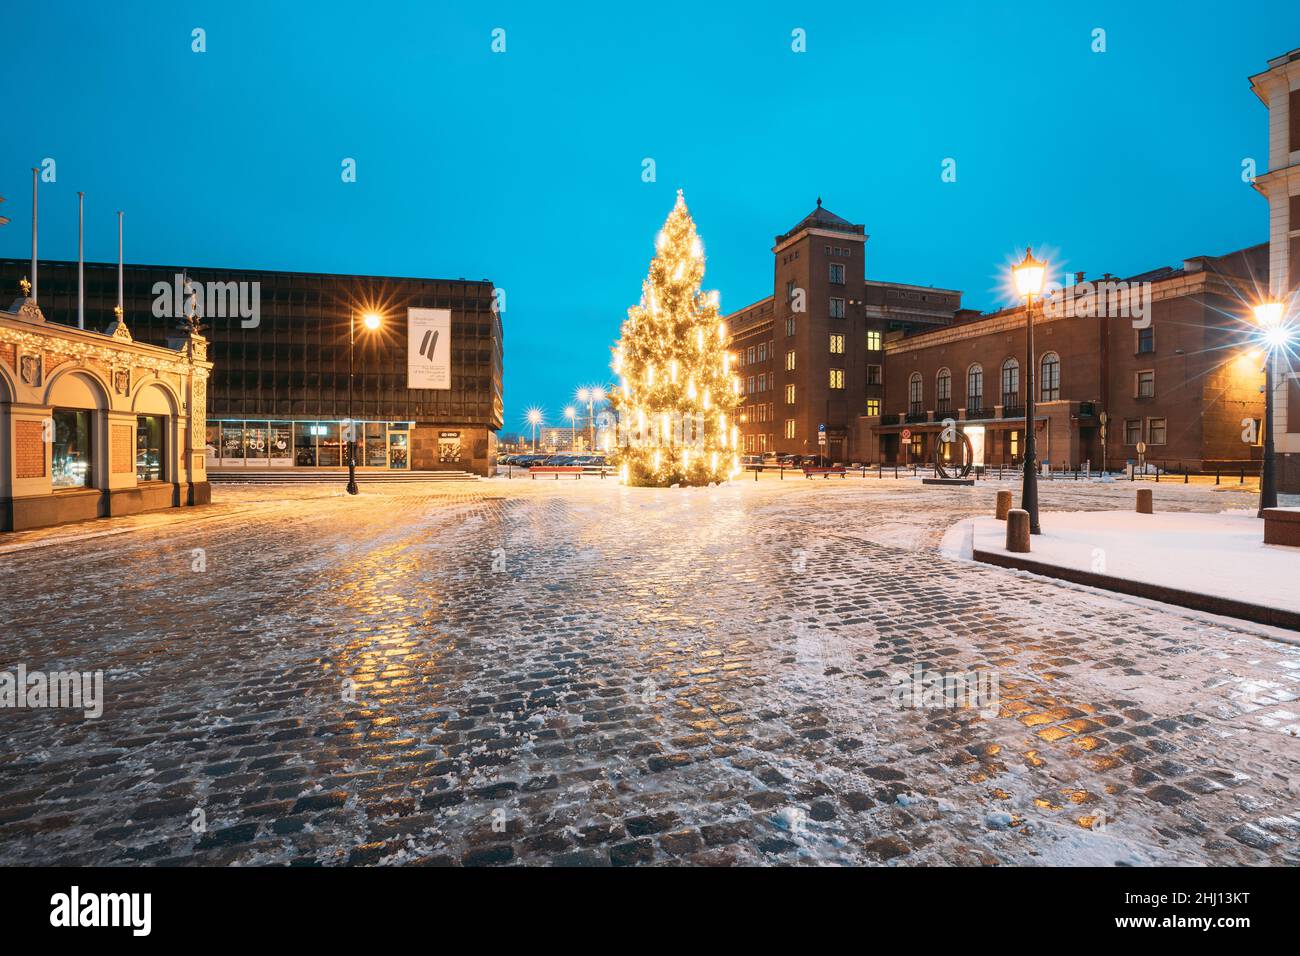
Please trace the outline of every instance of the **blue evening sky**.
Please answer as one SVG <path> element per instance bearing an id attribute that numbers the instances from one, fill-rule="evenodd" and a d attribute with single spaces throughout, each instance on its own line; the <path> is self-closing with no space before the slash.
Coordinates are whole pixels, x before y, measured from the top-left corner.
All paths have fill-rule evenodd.
<path id="1" fill-rule="evenodd" d="M 1246 83 L 1271 57 L 1300 46 L 1300 3 L 1265 0 L 1241 8 L 1216 3 L 794 3 L 462 4 L 357 2 L 45 3 L 10 4 L 3 13 L 5 134 L 0 140 L 0 192 L 12 224 L 0 231 L 0 255 L 23 256 L 29 252 L 30 166 L 55 157 L 59 180 L 42 186 L 42 257 L 76 258 L 76 190 L 87 191 L 88 259 L 115 259 L 114 209 L 126 209 L 128 262 L 491 279 L 506 290 L 506 430 L 520 429 L 524 409 L 536 403 L 555 424 L 577 385 L 611 379 L 607 360 L 626 308 L 637 300 L 657 230 L 683 187 L 709 254 L 706 281 L 729 311 L 771 293 L 771 242 L 823 198 L 828 209 L 868 227 L 868 277 L 962 289 L 969 307 L 1001 305 L 999 269 L 1025 243 L 1054 250 L 1065 269 L 1126 274 L 1266 241 L 1266 205 L 1240 176 L 1247 156 L 1266 169 L 1266 113 Z M 357 159 L 358 182 L 340 182 L 342 158 Z M 190 52 L 194 27 L 206 29 L 207 53 Z M 944 158 L 957 161 L 957 183 L 940 182 Z M 506 29 L 506 53 L 491 52 L 491 30 Z M 807 53 L 790 51 L 794 28 L 806 30 Z M 656 160 L 657 183 L 641 182 L 645 157 Z M 1106 53 L 1089 49 L 1097 27 L 1106 30 Z"/>

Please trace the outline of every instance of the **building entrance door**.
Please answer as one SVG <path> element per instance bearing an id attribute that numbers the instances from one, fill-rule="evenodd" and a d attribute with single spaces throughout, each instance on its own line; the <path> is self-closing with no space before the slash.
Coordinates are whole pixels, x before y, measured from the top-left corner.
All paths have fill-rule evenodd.
<path id="1" fill-rule="evenodd" d="M 388 445 L 389 469 L 399 470 L 408 468 L 408 432 L 393 432 L 388 433 Z"/>

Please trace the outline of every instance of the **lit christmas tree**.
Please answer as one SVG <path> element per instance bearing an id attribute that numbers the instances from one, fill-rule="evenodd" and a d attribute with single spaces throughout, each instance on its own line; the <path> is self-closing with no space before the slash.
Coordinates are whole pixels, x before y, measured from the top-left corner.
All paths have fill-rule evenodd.
<path id="1" fill-rule="evenodd" d="M 624 484 L 649 486 L 702 485 L 730 478 L 740 472 L 736 410 L 741 394 L 740 379 L 731 371 L 732 357 L 727 351 L 727 330 L 719 315 L 717 292 L 702 293 L 700 287 L 704 271 L 704 251 L 680 189 L 676 203 L 659 235 L 639 305 L 629 309 L 611 366 L 620 379 L 610 398 L 619 413 L 618 441 L 612 457 Z"/>

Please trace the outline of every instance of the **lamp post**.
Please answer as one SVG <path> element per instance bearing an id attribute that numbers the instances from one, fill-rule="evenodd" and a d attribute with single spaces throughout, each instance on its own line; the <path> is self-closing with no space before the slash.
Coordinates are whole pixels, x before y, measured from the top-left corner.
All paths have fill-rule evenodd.
<path id="1" fill-rule="evenodd" d="M 537 429 L 542 419 L 541 412 L 537 409 L 530 409 L 527 414 L 527 421 L 531 424 L 533 429 L 532 452 L 535 454 L 537 450 Z"/>
<path id="2" fill-rule="evenodd" d="M 591 449 L 595 449 L 595 406 L 599 402 L 604 402 L 604 389 L 598 387 L 590 390 L 589 400 L 586 404 L 586 421 L 590 433 L 588 440 L 591 446 Z"/>
<path id="3" fill-rule="evenodd" d="M 1265 301 L 1256 305 L 1253 310 L 1265 343 L 1265 410 L 1263 452 L 1258 517 L 1264 517 L 1265 509 L 1277 507 L 1277 495 L 1275 475 L 1275 454 L 1273 428 L 1274 414 L 1274 389 L 1273 368 L 1276 351 L 1285 345 L 1289 337 L 1289 330 L 1283 323 L 1283 303 L 1276 301 Z"/>
<path id="4" fill-rule="evenodd" d="M 1030 534 L 1040 534 L 1036 470 L 1036 445 L 1034 429 L 1035 397 L 1035 355 L 1033 333 L 1033 298 L 1042 291 L 1046 272 L 1046 264 L 1033 258 L 1031 249 L 1027 246 L 1025 258 L 1012 269 L 1017 292 L 1026 299 L 1026 360 L 1025 449 L 1023 459 L 1023 478 L 1021 507 L 1029 513 Z"/>
<path id="5" fill-rule="evenodd" d="M 565 408 L 564 412 L 565 416 L 569 419 L 571 428 L 571 438 L 570 451 L 576 451 L 576 410 L 571 406 Z"/>
<path id="6" fill-rule="evenodd" d="M 355 421 L 353 405 L 353 392 L 355 344 L 355 326 L 356 310 L 352 309 L 349 316 L 349 364 L 348 387 L 348 432 L 347 443 L 348 473 L 347 494 L 352 495 L 358 494 L 358 487 L 356 481 L 356 450 Z M 371 311 L 363 315 L 363 325 L 369 332 L 379 328 L 380 322 L 379 316 Z"/>

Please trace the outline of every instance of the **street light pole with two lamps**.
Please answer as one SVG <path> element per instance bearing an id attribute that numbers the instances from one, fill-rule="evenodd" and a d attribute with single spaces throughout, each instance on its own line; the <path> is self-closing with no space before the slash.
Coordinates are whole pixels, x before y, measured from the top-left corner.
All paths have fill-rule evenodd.
<path id="1" fill-rule="evenodd" d="M 604 401 L 606 394 L 603 388 L 599 387 L 588 388 L 584 387 L 579 390 L 577 394 L 579 401 L 587 404 L 588 410 L 589 434 L 589 451 L 594 451 L 595 447 L 594 430 L 594 404 Z"/>

